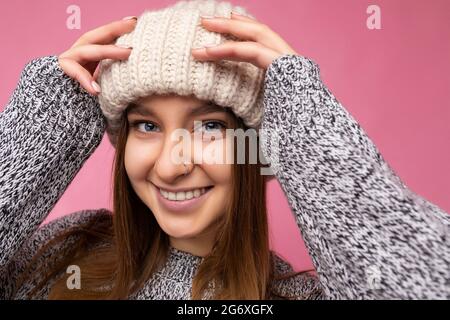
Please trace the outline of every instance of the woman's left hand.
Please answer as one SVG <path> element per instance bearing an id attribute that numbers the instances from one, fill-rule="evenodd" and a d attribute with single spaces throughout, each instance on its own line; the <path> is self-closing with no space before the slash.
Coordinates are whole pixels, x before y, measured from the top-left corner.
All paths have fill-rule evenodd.
<path id="1" fill-rule="evenodd" d="M 298 55 L 281 37 L 267 26 L 249 17 L 244 16 L 232 13 L 231 18 L 219 17 L 201 18 L 201 23 L 204 28 L 213 32 L 224 33 L 233 35 L 243 41 L 228 41 L 212 47 L 198 48 L 192 49 L 192 53 L 194 58 L 201 61 L 208 61 L 227 60 L 248 62 L 260 68 L 266 69 L 272 62 L 275 59 L 282 55 L 289 54 Z"/>

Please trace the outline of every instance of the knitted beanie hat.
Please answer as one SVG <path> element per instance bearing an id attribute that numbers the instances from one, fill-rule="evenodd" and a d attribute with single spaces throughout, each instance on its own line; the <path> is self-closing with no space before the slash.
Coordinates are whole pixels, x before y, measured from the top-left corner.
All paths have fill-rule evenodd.
<path id="1" fill-rule="evenodd" d="M 239 41 L 233 35 L 211 32 L 200 26 L 200 15 L 231 17 L 231 11 L 253 18 L 246 10 L 239 6 L 233 6 L 228 2 L 221 2 L 214 0 L 189 0 L 178 2 L 171 6 L 155 11 L 146 11 L 138 18 L 136 27 L 133 31 L 118 38 L 115 43 L 134 47 L 128 59 L 122 61 L 107 59 L 101 60 L 98 81 L 101 87 L 101 92 L 98 97 L 101 109 L 107 120 L 107 133 L 110 141 L 115 148 L 121 118 L 129 103 L 153 94 L 163 94 L 192 95 L 201 100 L 210 100 L 219 106 L 231 108 L 234 114 L 241 118 L 247 127 L 259 129 L 263 110 L 262 102 L 264 79 L 264 70 L 250 63 L 224 60 L 216 61 L 198 61 L 191 55 L 191 48 L 203 46 L 207 44 L 219 44 L 228 40 Z"/>

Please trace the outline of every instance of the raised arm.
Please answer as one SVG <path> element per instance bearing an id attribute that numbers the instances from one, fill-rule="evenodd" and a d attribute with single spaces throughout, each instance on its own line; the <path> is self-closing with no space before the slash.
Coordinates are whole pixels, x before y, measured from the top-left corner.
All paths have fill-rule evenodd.
<path id="1" fill-rule="evenodd" d="M 47 216 L 82 166 L 101 141 L 105 128 L 105 122 L 96 98 L 82 89 L 78 83 L 64 73 L 60 67 L 56 56 L 47 56 L 30 61 L 22 71 L 19 82 L 6 107 L 0 115 L 0 271 L 4 268 L 24 242 L 34 232 Z"/>
<path id="2" fill-rule="evenodd" d="M 318 65 L 306 57 L 288 54 L 276 59 L 269 67 L 266 74 L 264 104 L 265 112 L 262 127 L 266 135 L 263 151 L 264 156 L 270 161 L 290 205 L 315 266 L 326 297 L 346 299 L 435 298 L 445 299 L 449 298 L 449 215 L 441 209 L 410 190 L 386 163 L 374 144 L 355 120 L 337 100 L 321 80 Z"/>
<path id="3" fill-rule="evenodd" d="M 131 52 L 130 48 L 123 48 L 113 45 L 116 38 L 133 30 L 136 24 L 135 18 L 112 22 L 89 31 L 81 36 L 69 49 L 58 56 L 53 55 L 32 60 L 25 67 L 20 76 L 19 82 L 6 107 L 0 115 L 0 276 L 5 273 L 19 249 L 28 240 L 32 239 L 32 235 L 47 216 L 85 162 L 101 142 L 106 126 L 106 120 L 101 111 L 97 97 L 98 91 L 93 81 L 96 77 L 95 70 L 102 59 L 124 60 L 128 58 Z"/>

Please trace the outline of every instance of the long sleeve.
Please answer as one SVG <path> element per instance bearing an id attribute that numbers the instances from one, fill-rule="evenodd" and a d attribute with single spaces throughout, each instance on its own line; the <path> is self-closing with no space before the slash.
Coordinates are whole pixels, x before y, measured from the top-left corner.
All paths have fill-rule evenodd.
<path id="1" fill-rule="evenodd" d="M 286 55 L 276 58 L 266 71 L 264 98 L 264 114 L 262 126 L 262 151 L 286 196 L 315 267 L 326 299 L 449 299 L 450 272 L 449 215 L 440 208 L 411 191 L 391 169 L 366 133 L 321 81 L 319 67 L 313 60 L 297 55 Z"/>
<path id="2" fill-rule="evenodd" d="M 28 240 L 47 216 L 85 162 L 101 142 L 105 129 L 105 122 L 96 98 L 83 89 L 77 82 L 66 75 L 60 67 L 56 56 L 48 56 L 31 60 L 23 69 L 17 86 L 4 110 L 0 114 L 0 273 L 5 271 L 22 245 Z"/>

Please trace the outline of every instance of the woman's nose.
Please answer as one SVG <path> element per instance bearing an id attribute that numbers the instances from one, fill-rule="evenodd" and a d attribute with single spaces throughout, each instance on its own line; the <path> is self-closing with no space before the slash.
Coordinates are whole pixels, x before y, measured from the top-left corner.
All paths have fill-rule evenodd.
<path id="1" fill-rule="evenodd" d="M 191 155 L 190 140 L 186 139 L 186 138 L 181 141 L 175 141 L 168 136 L 164 141 L 162 146 L 161 151 L 155 162 L 154 169 L 159 177 L 161 179 L 168 183 L 170 183 L 176 179 L 180 176 L 184 176 L 186 172 L 185 163 L 189 168 L 192 163 Z"/>

